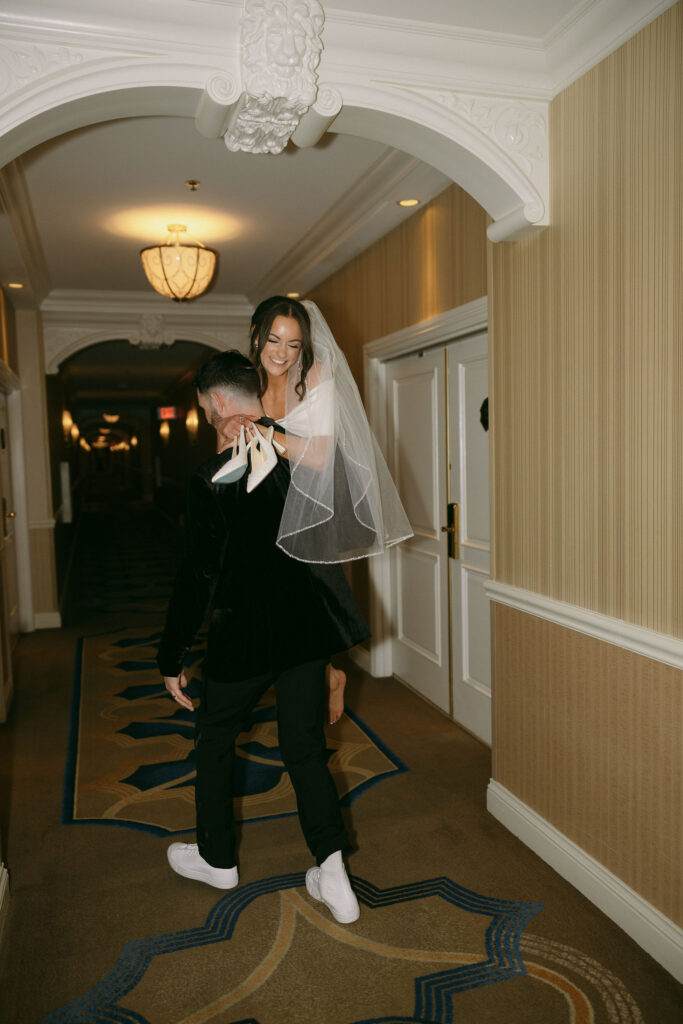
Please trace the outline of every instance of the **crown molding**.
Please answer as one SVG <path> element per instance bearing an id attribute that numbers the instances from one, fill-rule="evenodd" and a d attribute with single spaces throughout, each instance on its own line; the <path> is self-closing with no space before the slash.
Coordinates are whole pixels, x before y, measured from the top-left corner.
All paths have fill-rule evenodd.
<path id="1" fill-rule="evenodd" d="M 238 294 L 221 295 L 217 294 L 207 294 L 189 303 L 175 303 L 153 292 L 98 290 L 53 289 L 40 305 L 44 322 L 55 322 L 61 317 L 111 315 L 121 314 L 134 316 L 163 314 L 166 319 L 181 322 L 185 320 L 241 320 L 251 317 L 253 307 L 246 296 Z"/>
<path id="2" fill-rule="evenodd" d="M 371 78 L 391 76 L 392 80 L 419 82 L 430 87 L 470 88 L 478 92 L 549 100 L 670 7 L 677 0 L 585 0 L 544 37 L 474 30 L 464 27 L 335 10 L 332 4 L 326 11 L 321 79 L 344 70 Z M 66 0 L 47 17 L 43 0 L 5 0 L 0 17 L 0 35 L 5 43 L 21 40 L 100 48 L 106 38 L 106 49 L 161 56 L 188 54 L 201 50 L 207 57 L 206 68 L 212 65 L 211 55 L 216 55 L 215 71 L 238 62 L 241 0 L 217 3 L 210 0 L 167 0 L 162 21 L 150 6 L 135 0 L 103 0 L 95 6 L 91 0 Z M 0 80 L 7 61 L 0 46 Z M 406 52 L 406 36 L 411 44 Z"/>
<path id="3" fill-rule="evenodd" d="M 253 292 L 254 302 L 266 295 L 295 290 L 305 294 L 355 256 L 407 218 L 407 212 L 396 205 L 399 198 L 405 198 L 406 191 L 426 203 L 450 184 L 450 179 L 439 171 L 398 150 L 389 150 L 331 206 L 328 210 L 266 274 L 256 285 Z"/>
<path id="4" fill-rule="evenodd" d="M 177 340 L 193 341 L 220 350 L 234 347 L 242 350 L 246 348 L 252 305 L 241 295 L 224 296 L 208 295 L 187 304 L 175 303 L 153 294 L 130 292 L 55 290 L 45 299 L 41 306 L 46 374 L 56 374 L 64 360 L 91 345 L 113 340 L 127 340 L 130 344 L 144 348 L 159 348 L 173 344 Z"/>

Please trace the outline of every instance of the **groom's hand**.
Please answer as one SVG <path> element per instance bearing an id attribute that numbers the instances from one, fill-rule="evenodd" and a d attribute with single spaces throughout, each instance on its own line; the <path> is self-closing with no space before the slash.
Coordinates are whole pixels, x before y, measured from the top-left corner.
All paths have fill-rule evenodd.
<path id="1" fill-rule="evenodd" d="M 217 435 L 217 452 L 219 453 L 225 450 L 239 434 L 241 426 L 259 419 L 257 414 L 237 414 L 218 420 L 215 424 Z"/>
<path id="2" fill-rule="evenodd" d="M 183 690 L 187 687 L 188 683 L 187 679 L 183 670 L 179 676 L 171 677 L 163 677 L 166 689 L 176 702 L 188 710 L 193 711 L 194 706 L 191 700 Z"/>

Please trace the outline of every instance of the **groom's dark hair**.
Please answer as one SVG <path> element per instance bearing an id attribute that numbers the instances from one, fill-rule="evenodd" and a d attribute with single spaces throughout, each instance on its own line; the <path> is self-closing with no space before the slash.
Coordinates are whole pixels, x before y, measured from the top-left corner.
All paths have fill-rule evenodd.
<path id="1" fill-rule="evenodd" d="M 260 384 L 258 372 L 250 360 L 237 350 L 230 350 L 214 354 L 199 370 L 193 379 L 193 384 L 201 394 L 206 394 L 219 388 L 226 389 L 255 397 L 259 396 Z"/>

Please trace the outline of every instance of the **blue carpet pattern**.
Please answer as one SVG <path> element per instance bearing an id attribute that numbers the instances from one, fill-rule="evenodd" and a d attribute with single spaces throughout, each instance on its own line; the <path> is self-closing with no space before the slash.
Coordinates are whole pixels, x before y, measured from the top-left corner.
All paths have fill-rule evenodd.
<path id="1" fill-rule="evenodd" d="M 478 962 L 414 978 L 414 1004 L 404 1016 L 375 1017 L 357 1021 L 352 1024 L 450 1024 L 457 1019 L 455 999 L 458 993 L 503 981 L 526 973 L 519 946 L 520 938 L 527 924 L 541 909 L 541 904 L 491 899 L 466 889 L 444 876 L 383 890 L 364 879 L 355 876 L 353 883 L 360 903 L 369 910 L 419 901 L 436 896 L 446 903 L 475 915 L 483 915 L 490 919 L 486 932 L 486 955 Z M 51 1024 L 154 1024 L 147 1017 L 124 1006 L 123 1001 L 138 985 L 155 958 L 168 954 L 231 941 L 241 915 L 250 904 L 271 893 L 304 886 L 303 872 L 273 877 L 246 885 L 220 899 L 212 909 L 202 927 L 149 938 L 128 943 L 110 974 L 87 994 L 43 1019 Z M 260 1024 L 256 1019 L 239 1016 L 229 1024 Z M 224 955 L 229 966 L 229 948 Z"/>

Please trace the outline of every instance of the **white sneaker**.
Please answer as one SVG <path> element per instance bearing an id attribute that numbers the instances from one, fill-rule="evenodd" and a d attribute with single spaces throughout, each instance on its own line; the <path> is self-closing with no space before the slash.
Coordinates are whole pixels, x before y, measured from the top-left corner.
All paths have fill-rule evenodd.
<path id="1" fill-rule="evenodd" d="M 320 867 L 315 867 L 308 870 L 305 877 L 306 889 L 313 898 L 324 903 L 328 908 L 337 922 L 350 925 L 360 917 L 359 904 L 350 884 L 342 858 L 341 852 L 337 851 L 328 857 Z"/>
<path id="2" fill-rule="evenodd" d="M 167 854 L 169 863 L 173 870 L 182 876 L 202 881 L 214 887 L 221 889 L 230 889 L 237 886 L 239 879 L 237 867 L 225 868 L 217 868 L 208 864 L 199 853 L 197 845 L 175 842 L 168 847 Z"/>

